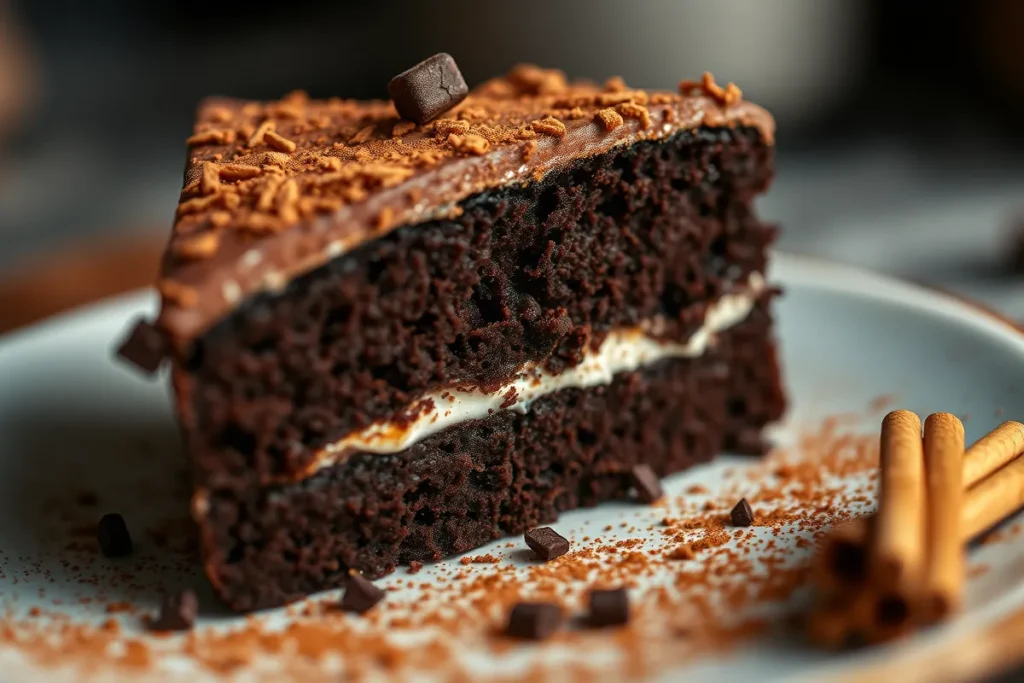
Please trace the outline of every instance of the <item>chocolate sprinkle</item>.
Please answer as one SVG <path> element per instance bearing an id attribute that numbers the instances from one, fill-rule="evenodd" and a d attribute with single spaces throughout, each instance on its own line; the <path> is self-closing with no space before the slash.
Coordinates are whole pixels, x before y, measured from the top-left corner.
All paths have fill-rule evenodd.
<path id="1" fill-rule="evenodd" d="M 558 605 L 550 603 L 520 603 L 514 606 L 510 614 L 506 634 L 512 637 L 533 640 L 544 640 L 554 633 L 558 628 L 562 620 L 561 610 Z"/>
<path id="2" fill-rule="evenodd" d="M 165 595 L 161 603 L 159 615 L 149 626 L 151 630 L 162 631 L 176 631 L 192 629 L 198 615 L 198 600 L 194 591 L 186 589 L 177 593 Z"/>
<path id="3" fill-rule="evenodd" d="M 569 541 L 549 527 L 542 527 L 527 532 L 524 537 L 527 544 L 541 560 L 548 561 L 566 554 L 570 546 Z"/>
<path id="4" fill-rule="evenodd" d="M 591 626 L 598 627 L 621 625 L 626 624 L 630 619 L 629 598 L 626 588 L 616 588 L 618 589 L 592 590 L 589 594 L 589 622 Z"/>
<path id="5" fill-rule="evenodd" d="M 659 499 L 663 496 L 663 491 L 658 476 L 649 465 L 643 464 L 634 466 L 631 471 L 631 475 L 634 487 L 635 487 L 637 500 L 643 503 L 652 503 Z"/>
<path id="6" fill-rule="evenodd" d="M 743 527 L 750 526 L 754 520 L 754 515 L 751 507 L 746 499 L 742 498 L 733 508 L 730 515 L 733 526 Z"/>
<path id="7" fill-rule="evenodd" d="M 144 320 L 139 320 L 130 334 L 117 350 L 117 355 L 122 359 L 136 366 L 148 374 L 154 373 L 161 365 L 168 352 L 166 340 L 163 334 L 151 324 Z"/>
<path id="8" fill-rule="evenodd" d="M 340 610 L 362 614 L 368 611 L 378 603 L 384 599 L 386 592 L 358 573 L 352 573 L 347 580 L 343 597 L 339 604 Z"/>
<path id="9" fill-rule="evenodd" d="M 104 557 L 123 557 L 131 553 L 133 548 L 132 541 L 124 519 L 119 513 L 108 513 L 103 516 L 98 523 L 96 532 L 99 545 Z"/>
<path id="10" fill-rule="evenodd" d="M 459 104 L 468 95 L 468 88 L 453 58 L 445 53 L 439 53 L 423 61 L 393 78 L 388 85 L 388 91 L 400 116 L 421 125 L 439 116 Z"/>

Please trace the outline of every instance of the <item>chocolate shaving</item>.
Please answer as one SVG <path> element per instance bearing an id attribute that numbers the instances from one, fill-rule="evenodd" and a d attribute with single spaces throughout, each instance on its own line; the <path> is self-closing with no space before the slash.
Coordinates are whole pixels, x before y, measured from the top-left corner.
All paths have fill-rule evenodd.
<path id="1" fill-rule="evenodd" d="M 596 627 L 614 626 L 627 624 L 630 618 L 629 596 L 625 588 L 602 590 L 592 590 L 588 596 L 589 610 L 589 625 Z"/>
<path id="2" fill-rule="evenodd" d="M 646 503 L 652 503 L 659 499 L 663 496 L 663 491 L 658 476 L 649 465 L 643 464 L 632 467 L 631 476 L 636 493 L 636 497 L 639 502 Z"/>
<path id="3" fill-rule="evenodd" d="M 134 365 L 148 374 L 156 373 L 169 351 L 165 335 L 146 320 L 138 320 L 129 336 L 122 343 L 116 353 L 121 359 Z"/>
<path id="4" fill-rule="evenodd" d="M 514 606 L 510 614 L 506 632 L 510 637 L 532 640 L 545 640 L 555 632 L 561 624 L 562 618 L 561 610 L 558 605 L 550 603 L 520 603 Z"/>
<path id="5" fill-rule="evenodd" d="M 569 551 L 570 545 L 566 539 L 549 527 L 541 527 L 527 532 L 524 537 L 527 544 L 541 560 L 548 561 L 564 555 Z"/>
<path id="6" fill-rule="evenodd" d="M 444 52 L 432 56 L 393 78 L 388 85 L 388 90 L 397 111 L 403 118 L 421 125 L 437 117 L 453 108 L 467 96 L 468 88 L 453 58 Z"/>
<path id="7" fill-rule="evenodd" d="M 342 610 L 362 614 L 368 611 L 378 603 L 385 598 L 386 592 L 358 573 L 351 573 L 346 581 L 345 592 L 338 606 Z"/>
<path id="8" fill-rule="evenodd" d="M 186 589 L 177 593 L 165 595 L 162 600 L 158 617 L 150 623 L 149 628 L 155 631 L 175 631 L 188 630 L 192 628 L 198 616 L 198 600 L 194 591 Z"/>
<path id="9" fill-rule="evenodd" d="M 734 526 L 743 527 L 752 525 L 754 520 L 754 515 L 751 506 L 745 498 L 741 498 L 736 504 L 731 511 L 730 518 Z"/>
<path id="10" fill-rule="evenodd" d="M 96 530 L 96 535 L 102 554 L 107 557 L 123 557 L 129 555 L 133 549 L 132 540 L 124 519 L 119 513 L 107 513 L 99 520 Z"/>

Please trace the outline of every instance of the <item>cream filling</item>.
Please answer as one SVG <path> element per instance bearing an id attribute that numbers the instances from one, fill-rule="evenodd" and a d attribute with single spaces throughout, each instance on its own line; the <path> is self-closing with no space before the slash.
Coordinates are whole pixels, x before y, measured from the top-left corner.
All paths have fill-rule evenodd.
<path id="1" fill-rule="evenodd" d="M 588 349 L 582 362 L 555 375 L 541 366 L 529 364 L 510 382 L 493 392 L 486 393 L 477 389 L 450 389 L 431 392 L 419 399 L 415 405 L 429 405 L 411 420 L 378 422 L 329 445 L 318 453 L 309 467 L 311 471 L 330 466 L 346 452 L 359 451 L 383 454 L 399 452 L 440 431 L 464 421 L 483 418 L 496 411 L 506 409 L 525 413 L 533 401 L 548 394 L 570 388 L 586 388 L 609 384 L 616 374 L 635 370 L 664 359 L 699 357 L 714 341 L 716 334 L 742 322 L 750 313 L 758 296 L 767 286 L 761 274 L 754 273 L 738 291 L 723 296 L 708 307 L 703 324 L 684 343 L 660 340 L 655 337 L 660 320 L 635 327 L 612 330 L 597 349 Z"/>

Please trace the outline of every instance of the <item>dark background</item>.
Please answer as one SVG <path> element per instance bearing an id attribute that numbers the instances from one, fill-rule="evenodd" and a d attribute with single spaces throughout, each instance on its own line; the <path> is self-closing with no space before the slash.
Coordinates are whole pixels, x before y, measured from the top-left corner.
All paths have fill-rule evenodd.
<path id="1" fill-rule="evenodd" d="M 614 1 L 524 0 L 514 3 L 444 0 L 430 2 L 248 1 L 244 3 L 155 0 L 27 0 L 0 2 L 0 140 L 0 272 L 29 263 L 52 248 L 165 231 L 172 216 L 194 104 L 210 93 L 269 99 L 299 87 L 316 96 L 383 97 L 389 77 L 437 50 L 452 52 L 471 85 L 525 60 L 562 68 L 572 76 L 602 79 L 618 73 L 633 85 L 668 88 L 707 69 L 742 86 L 747 96 L 771 109 L 778 116 L 779 182 L 763 209 L 788 227 L 784 248 L 828 253 L 829 235 L 848 230 L 849 221 L 901 220 L 884 212 L 924 205 L 931 194 L 970 196 L 1003 184 L 1023 191 L 1024 101 L 1024 2 L 1009 0 L 915 2 L 843 0 Z M 866 260 L 832 244 L 848 260 Z M 998 210 L 1012 214 L 1012 200 Z M 1009 220 L 985 215 L 987 223 Z"/>

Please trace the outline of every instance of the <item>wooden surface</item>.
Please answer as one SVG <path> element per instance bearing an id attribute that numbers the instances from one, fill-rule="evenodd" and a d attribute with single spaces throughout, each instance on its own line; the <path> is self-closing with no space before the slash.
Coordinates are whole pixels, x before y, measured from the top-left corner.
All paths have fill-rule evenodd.
<path id="1" fill-rule="evenodd" d="M 164 239 L 158 233 L 150 233 L 145 236 L 124 239 L 102 246 L 64 252 L 27 264 L 0 277 L 0 334 L 29 324 L 60 312 L 107 297 L 151 285 L 155 280 Z M 836 680 L 844 681 L 979 681 L 1004 673 L 1000 681 L 1024 680 L 1024 669 L 1013 670 L 1024 662 L 1024 611 L 1020 611 L 965 637 L 956 648 L 897 651 L 881 663 L 868 665 Z M 1019 330 L 1017 323 L 984 306 L 964 300 Z"/>

